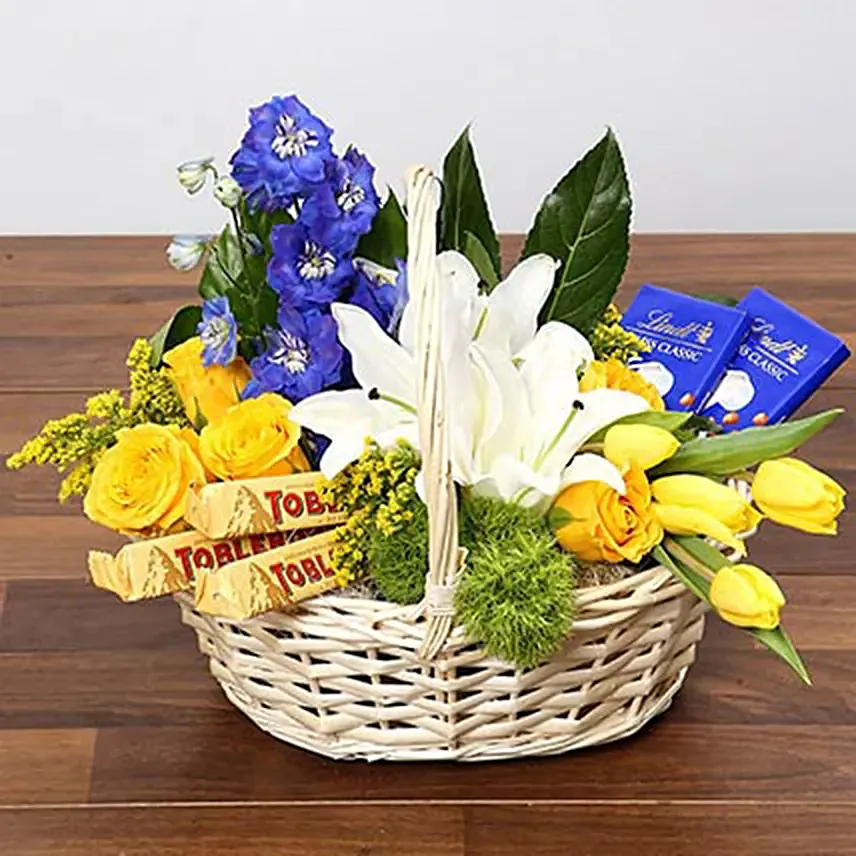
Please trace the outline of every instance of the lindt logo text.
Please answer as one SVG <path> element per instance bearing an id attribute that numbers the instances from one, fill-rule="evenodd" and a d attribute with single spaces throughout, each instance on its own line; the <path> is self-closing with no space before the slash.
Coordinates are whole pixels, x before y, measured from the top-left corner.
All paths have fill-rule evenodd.
<path id="1" fill-rule="evenodd" d="M 776 328 L 774 324 L 761 317 L 757 317 L 753 322 L 752 333 L 758 336 L 758 346 L 769 353 L 783 358 L 791 365 L 796 365 L 808 355 L 808 346 L 804 343 L 798 343 L 791 339 L 776 340 L 773 336 Z"/>
<path id="2" fill-rule="evenodd" d="M 675 322 L 673 312 L 655 308 L 649 311 L 647 320 L 637 324 L 638 328 L 649 332 L 681 339 L 683 340 L 694 339 L 701 344 L 705 344 L 710 338 L 714 331 L 714 325 L 709 320 L 704 322 L 692 322 L 682 325 Z"/>

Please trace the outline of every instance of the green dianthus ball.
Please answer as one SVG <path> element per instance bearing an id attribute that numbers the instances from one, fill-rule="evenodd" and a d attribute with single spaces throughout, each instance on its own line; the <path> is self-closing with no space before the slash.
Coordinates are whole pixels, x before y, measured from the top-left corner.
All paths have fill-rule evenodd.
<path id="1" fill-rule="evenodd" d="M 377 529 L 372 530 L 369 549 L 369 565 L 373 578 L 384 597 L 392 602 L 405 605 L 418 603 L 424 595 L 425 583 L 428 566 L 428 518 L 426 506 L 420 501 L 415 501 L 412 506 L 412 519 L 402 528 L 390 535 L 385 535 Z"/>

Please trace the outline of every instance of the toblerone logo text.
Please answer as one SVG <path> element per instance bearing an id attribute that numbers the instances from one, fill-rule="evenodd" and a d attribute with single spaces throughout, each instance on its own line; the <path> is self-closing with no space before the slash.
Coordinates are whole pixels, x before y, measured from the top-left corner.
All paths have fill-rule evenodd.
<path id="1" fill-rule="evenodd" d="M 195 570 L 210 570 L 283 546 L 288 542 L 286 533 L 274 533 L 259 534 L 209 543 L 205 545 L 181 547 L 174 550 L 174 554 L 180 562 L 188 580 L 193 580 Z"/>
<path id="2" fill-rule="evenodd" d="M 272 490 L 264 492 L 264 497 L 268 500 L 273 518 L 276 524 L 282 524 L 286 516 L 297 519 L 306 516 L 320 516 L 329 513 L 336 513 L 337 509 L 332 505 L 324 504 L 315 490 L 295 491 Z"/>
<path id="3" fill-rule="evenodd" d="M 335 576 L 335 571 L 327 565 L 323 553 L 318 553 L 312 556 L 286 563 L 279 562 L 271 565 L 269 569 L 277 578 L 288 597 L 293 597 L 295 590 L 301 588 L 310 583 L 316 583 L 328 578 Z"/>

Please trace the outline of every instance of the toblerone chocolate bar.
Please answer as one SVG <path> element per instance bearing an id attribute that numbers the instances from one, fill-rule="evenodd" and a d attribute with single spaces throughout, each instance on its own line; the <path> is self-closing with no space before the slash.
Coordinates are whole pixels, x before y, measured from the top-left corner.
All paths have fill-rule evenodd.
<path id="1" fill-rule="evenodd" d="M 115 556 L 99 551 L 90 551 L 88 561 L 91 579 L 96 586 L 111 591 L 124 601 L 130 602 L 193 589 L 195 580 L 201 573 L 211 573 L 224 566 L 281 547 L 304 534 L 295 532 L 289 533 L 276 532 L 257 534 L 231 539 L 210 540 L 196 530 L 158 538 L 139 541 L 123 546 Z"/>
<path id="2" fill-rule="evenodd" d="M 195 592 L 197 610 L 230 619 L 245 619 L 319 595 L 340 585 L 331 562 L 331 550 L 336 541 L 336 533 L 331 531 L 322 533 L 265 553 L 230 564 L 216 574 L 199 574 L 196 579 Z"/>
<path id="3" fill-rule="evenodd" d="M 224 482 L 193 488 L 189 491 L 185 520 L 208 538 L 225 538 L 259 533 L 329 526 L 344 522 L 348 516 L 320 500 L 319 490 L 325 479 L 320 473 L 299 473 L 294 475 Z"/>

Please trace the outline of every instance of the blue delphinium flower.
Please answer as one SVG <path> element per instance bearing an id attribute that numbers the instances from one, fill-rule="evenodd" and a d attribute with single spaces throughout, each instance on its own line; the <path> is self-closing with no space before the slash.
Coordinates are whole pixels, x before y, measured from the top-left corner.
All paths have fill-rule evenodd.
<path id="1" fill-rule="evenodd" d="M 206 300 L 202 308 L 202 321 L 196 326 L 203 345 L 202 358 L 203 366 L 207 368 L 215 364 L 227 366 L 236 358 L 238 327 L 227 297 L 221 296 Z"/>
<path id="2" fill-rule="evenodd" d="M 329 221 L 328 228 L 342 245 L 353 250 L 362 235 L 368 232 L 381 204 L 373 183 L 375 168 L 355 147 L 349 147 L 342 158 L 327 166 L 327 180 L 305 204 L 301 217 L 311 228 L 325 221 Z"/>
<path id="3" fill-rule="evenodd" d="M 388 334 L 394 336 L 399 325 L 404 308 L 408 300 L 406 266 L 404 262 L 397 260 L 397 270 L 392 270 L 363 259 L 359 259 L 354 262 L 357 272 L 357 282 L 349 302 L 366 310 Z"/>
<path id="4" fill-rule="evenodd" d="M 353 264 L 350 256 L 322 224 L 312 229 L 307 228 L 302 221 L 276 226 L 271 232 L 271 245 L 273 254 L 268 266 L 268 280 L 271 286 L 281 297 L 284 303 L 297 308 L 327 306 L 338 297 L 353 274 Z"/>
<path id="5" fill-rule="evenodd" d="M 233 176 L 245 192 L 250 207 L 274 210 L 288 208 L 295 196 L 311 194 L 325 179 L 327 165 L 334 160 L 330 139 L 333 130 L 315 116 L 295 95 L 274 98 L 270 101 L 250 111 L 250 127 L 244 136 L 240 147 L 231 160 Z"/>
<path id="6" fill-rule="evenodd" d="M 266 392 L 276 392 L 295 402 L 335 385 L 341 380 L 343 365 L 344 351 L 337 338 L 337 325 L 332 317 L 317 310 L 298 311 L 291 307 L 285 306 L 280 308 L 278 329 L 269 328 L 265 331 L 266 351 L 251 361 L 252 378 L 243 393 L 243 398 L 252 398 Z"/>

